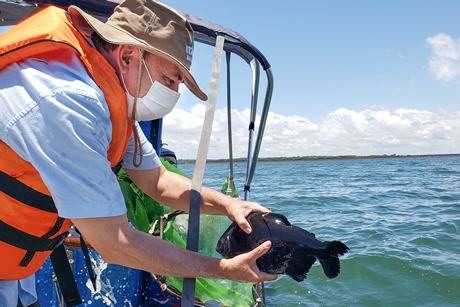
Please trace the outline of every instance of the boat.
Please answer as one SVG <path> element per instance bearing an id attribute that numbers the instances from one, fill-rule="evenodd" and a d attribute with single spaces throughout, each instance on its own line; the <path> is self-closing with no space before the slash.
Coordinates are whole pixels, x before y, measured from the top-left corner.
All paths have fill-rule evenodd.
<path id="1" fill-rule="evenodd" d="M 65 241 L 66 251 L 78 289 L 83 301 L 82 306 L 96 307 L 101 306 L 205 306 L 206 302 L 217 301 L 219 306 L 266 306 L 266 301 L 263 283 L 255 285 L 231 283 L 218 284 L 219 281 L 170 278 L 106 263 L 101 258 L 89 245 L 87 264 L 84 254 L 85 247 L 78 238 L 78 234 L 74 232 Z M 251 92 L 247 94 L 250 107 L 250 115 L 248 119 L 247 149 L 245 182 L 242 197 L 237 192 L 233 181 L 233 167 L 237 165 L 233 158 L 231 111 L 228 112 L 229 173 L 224 185 L 222 192 L 234 197 L 240 197 L 249 201 L 251 185 L 254 177 L 271 101 L 274 82 L 270 64 L 262 53 L 243 36 L 232 30 L 217 24 L 186 13 L 182 13 L 190 22 L 195 33 L 195 42 L 215 47 L 213 71 L 219 76 L 222 56 L 225 51 L 227 74 L 227 110 L 231 110 L 231 83 L 230 64 L 232 56 L 238 56 L 248 64 L 252 77 Z M 73 4 L 102 19 L 110 15 L 119 0 L 0 0 L 0 28 L 14 25 L 38 9 L 51 4 L 65 8 Z M 189 214 L 173 211 L 155 202 L 155 217 L 148 216 L 153 222 L 149 232 L 173 243 L 197 251 L 198 230 L 187 224 Z M 48 260 L 36 274 L 37 290 L 41 306 L 65 306 L 52 263 Z M 149 140 L 163 159 L 165 166 L 180 173 L 180 166 L 174 152 L 162 146 L 162 119 L 153 121 L 141 122 L 140 125 Z M 259 104 L 260 82 L 262 71 L 265 72 L 266 82 L 265 95 Z M 122 190 L 134 188 L 128 178 L 121 175 L 119 179 Z M 204 154 L 199 150 L 195 168 L 202 167 L 206 162 L 206 149 Z M 216 101 L 217 90 L 209 95 L 208 108 Z M 200 214 L 191 202 L 190 220 Z M 136 228 L 136 216 L 131 214 L 126 197 L 128 216 Z M 219 77 L 211 79 L 211 89 L 218 89 Z M 89 277 L 88 268 L 94 271 L 98 278 L 93 283 Z M 202 225 L 214 217 L 201 215 Z M 206 134 L 202 133 L 200 148 L 206 144 Z M 213 120 L 205 117 L 204 127 Z M 188 227 L 181 235 L 179 228 Z M 193 175 L 192 182 L 200 181 Z M 257 114 L 260 103 L 263 109 Z M 229 299 L 240 299 L 235 303 Z M 138 199 L 131 202 L 138 204 Z"/>
<path id="2" fill-rule="evenodd" d="M 176 155 L 174 151 L 165 147 L 166 143 L 163 143 L 161 138 L 162 134 L 162 127 L 163 127 L 162 123 L 163 119 L 159 119 L 154 121 L 148 121 L 140 122 L 139 124 L 148 140 L 153 144 L 155 144 L 155 149 L 160 152 L 160 156 L 174 166 L 177 167 L 177 159 Z"/>

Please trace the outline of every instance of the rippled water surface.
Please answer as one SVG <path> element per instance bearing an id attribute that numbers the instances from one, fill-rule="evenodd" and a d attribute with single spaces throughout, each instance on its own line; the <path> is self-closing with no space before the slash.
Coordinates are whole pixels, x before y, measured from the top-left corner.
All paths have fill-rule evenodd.
<path id="1" fill-rule="evenodd" d="M 305 281 L 298 283 L 283 275 L 277 281 L 266 283 L 266 294 L 268 306 L 460 306 L 460 157 L 432 157 L 428 158 L 404 158 L 299 162 L 259 162 L 251 187 L 250 200 L 257 201 L 276 212 L 285 214 L 292 224 L 311 231 L 321 240 L 339 239 L 349 246 L 350 252 L 343 257 L 341 274 L 333 281 L 326 278 L 319 264 L 315 264 Z M 228 164 L 208 164 L 205 174 L 204 185 L 220 189 L 228 173 Z M 234 168 L 236 185 L 241 195 L 243 191 L 245 165 L 239 164 Z M 191 176 L 193 172 L 193 165 L 179 165 L 180 169 Z"/>

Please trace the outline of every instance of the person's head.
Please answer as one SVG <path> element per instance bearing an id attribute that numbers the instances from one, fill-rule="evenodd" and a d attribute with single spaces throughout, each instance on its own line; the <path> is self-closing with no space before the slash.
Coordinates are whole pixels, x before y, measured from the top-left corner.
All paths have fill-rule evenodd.
<path id="1" fill-rule="evenodd" d="M 193 54 L 193 31 L 188 21 L 179 13 L 173 9 L 161 3 L 151 0 L 126 0 L 116 7 L 113 14 L 109 18 L 105 24 L 74 6 L 70 6 L 68 10 L 70 19 L 81 32 L 91 36 L 96 48 L 102 52 L 116 70 L 128 93 L 128 102 L 130 96 L 139 97 L 143 99 L 154 96 L 162 96 L 171 103 L 179 97 L 177 93 L 179 84 L 184 83 L 200 100 L 206 100 L 207 96 L 200 88 L 190 72 L 190 68 Z M 138 106 L 143 107 L 139 101 Z"/>

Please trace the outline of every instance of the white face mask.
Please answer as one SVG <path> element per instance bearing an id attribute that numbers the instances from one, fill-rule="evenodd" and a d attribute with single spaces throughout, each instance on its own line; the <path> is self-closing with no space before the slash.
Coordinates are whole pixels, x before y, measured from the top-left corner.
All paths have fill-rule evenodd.
<path id="1" fill-rule="evenodd" d="M 146 95 L 141 98 L 137 97 L 136 111 L 133 118 L 132 113 L 135 98 L 127 90 L 122 74 L 122 81 L 125 87 L 129 114 L 132 118 L 138 121 L 146 121 L 161 118 L 171 112 L 176 104 L 180 96 L 180 93 L 170 89 L 157 81 L 153 81 L 144 60 L 142 60 L 152 84 Z"/>

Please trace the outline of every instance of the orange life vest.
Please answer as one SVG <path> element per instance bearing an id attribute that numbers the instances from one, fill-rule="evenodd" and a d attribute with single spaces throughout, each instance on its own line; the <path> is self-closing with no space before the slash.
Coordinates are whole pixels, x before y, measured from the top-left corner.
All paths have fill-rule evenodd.
<path id="1" fill-rule="evenodd" d="M 28 162 L 19 157 L 8 145 L 0 140 L 0 176 L 0 208 L 0 233 L 15 233 L 8 238 L 0 238 L 0 279 L 19 279 L 27 277 L 37 271 L 55 248 L 61 244 L 71 225 L 71 221 L 58 216 L 49 191 L 35 168 Z M 12 62 L 18 62 L 38 55 L 50 59 L 56 59 L 63 50 L 74 50 L 86 67 L 89 74 L 103 92 L 109 108 L 112 125 L 112 138 L 107 155 L 112 167 L 116 166 L 121 160 L 126 150 L 129 139 L 132 133 L 132 126 L 127 114 L 127 104 L 125 98 L 125 92 L 113 68 L 99 52 L 93 47 L 88 42 L 69 21 L 64 10 L 51 6 L 30 17 L 0 36 L 0 70 Z M 22 194 L 18 196 L 18 185 L 32 190 L 31 197 Z M 13 179 L 10 185 L 6 179 Z"/>

